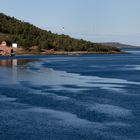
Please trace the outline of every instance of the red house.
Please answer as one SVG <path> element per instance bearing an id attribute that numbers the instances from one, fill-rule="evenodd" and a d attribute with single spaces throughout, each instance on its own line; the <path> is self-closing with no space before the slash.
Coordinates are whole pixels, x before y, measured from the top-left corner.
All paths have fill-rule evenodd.
<path id="1" fill-rule="evenodd" d="M 2 41 L 0 45 L 0 55 L 3 56 L 13 56 L 14 54 L 14 49 L 12 47 L 8 46 L 6 41 Z"/>

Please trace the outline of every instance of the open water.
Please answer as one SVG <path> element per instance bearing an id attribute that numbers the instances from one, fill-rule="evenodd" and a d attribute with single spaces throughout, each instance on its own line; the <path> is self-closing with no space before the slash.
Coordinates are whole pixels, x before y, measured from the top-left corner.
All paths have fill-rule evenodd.
<path id="1" fill-rule="evenodd" d="M 140 140 L 140 49 L 129 49 L 130 54 L 106 55 L 94 55 L 72 56 L 20 56 L 9 58 L 0 57 L 0 140 Z"/>

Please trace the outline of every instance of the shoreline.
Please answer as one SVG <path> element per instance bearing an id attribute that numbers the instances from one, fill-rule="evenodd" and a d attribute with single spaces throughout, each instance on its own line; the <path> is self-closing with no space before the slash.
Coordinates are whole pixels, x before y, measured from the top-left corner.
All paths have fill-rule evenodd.
<path id="1" fill-rule="evenodd" d="M 108 52 L 95 52 L 81 51 L 68 52 L 64 51 L 56 51 L 52 52 L 17 52 L 15 56 L 24 55 L 81 55 L 96 54 L 129 54 L 126 52 L 121 51 L 119 52 L 114 51 Z"/>
<path id="2" fill-rule="evenodd" d="M 23 51 L 24 50 L 20 51 L 19 50 L 14 54 L 16 55 L 10 56 L 4 56 L 0 55 L 0 57 L 5 59 L 6 57 L 6 59 L 23 56 L 23 57 L 26 56 L 57 56 L 61 55 L 68 56 L 74 56 L 89 55 L 111 55 L 115 54 L 113 55 L 125 54 L 129 54 L 129 52 L 122 51 L 118 52 L 117 51 L 103 52 L 95 52 L 81 51 L 67 52 L 63 51 L 59 51 L 49 52 L 50 51 L 44 52 L 39 52 L 31 51 L 33 52 Z"/>

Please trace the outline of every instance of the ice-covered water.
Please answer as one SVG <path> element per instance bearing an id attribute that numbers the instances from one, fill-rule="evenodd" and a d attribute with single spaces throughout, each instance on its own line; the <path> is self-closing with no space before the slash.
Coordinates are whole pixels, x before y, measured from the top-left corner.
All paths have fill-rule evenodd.
<path id="1" fill-rule="evenodd" d="M 14 57 L 11 61 L 11 59 L 4 60 L 1 56 L 0 67 L 0 140 L 139 140 L 140 138 L 140 69 L 140 50 L 129 50 L 130 54 L 108 55 L 95 55 L 73 56 L 34 56 Z"/>

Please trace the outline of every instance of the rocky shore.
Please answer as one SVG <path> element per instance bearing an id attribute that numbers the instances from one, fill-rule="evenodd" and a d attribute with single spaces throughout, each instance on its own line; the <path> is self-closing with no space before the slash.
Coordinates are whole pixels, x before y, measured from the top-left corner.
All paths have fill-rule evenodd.
<path id="1" fill-rule="evenodd" d="M 126 54 L 126 52 L 120 51 L 114 51 L 102 52 L 88 51 L 75 51 L 71 52 L 65 51 L 45 51 L 41 52 L 33 51 L 17 50 L 16 53 L 18 55 L 27 55 L 25 54 L 29 55 L 27 54 L 40 55 L 80 55 L 95 54 Z"/>

